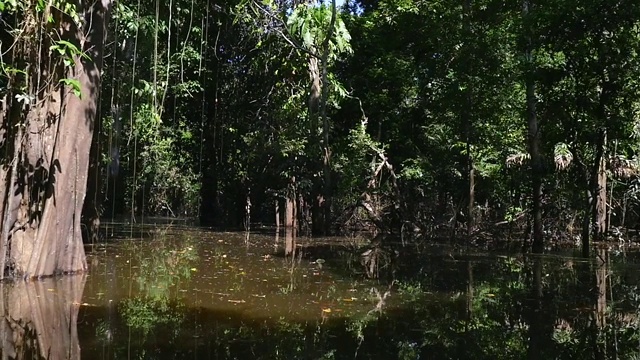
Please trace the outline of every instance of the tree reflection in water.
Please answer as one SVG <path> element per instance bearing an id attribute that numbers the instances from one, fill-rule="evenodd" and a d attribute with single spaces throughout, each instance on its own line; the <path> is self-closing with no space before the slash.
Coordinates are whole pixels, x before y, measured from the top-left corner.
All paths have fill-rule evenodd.
<path id="1" fill-rule="evenodd" d="M 345 246 L 321 244 L 318 240 L 300 239 L 286 257 L 287 241 L 276 241 L 253 233 L 248 248 L 242 234 L 235 239 L 228 235 L 214 234 L 204 241 L 138 242 L 134 250 L 132 280 L 132 292 L 115 298 L 115 313 L 101 307 L 82 307 L 83 334 L 95 334 L 96 324 L 111 317 L 101 338 L 89 336 L 80 339 L 87 358 L 222 359 L 612 359 L 632 358 L 638 353 L 640 295 L 638 288 L 638 255 L 619 256 L 601 249 L 598 253 L 600 261 L 558 256 L 529 257 L 518 254 L 497 256 L 484 252 L 465 252 L 425 247 L 425 251 L 402 253 L 402 260 L 390 272 L 380 268 L 380 279 L 368 280 L 362 268 L 357 268 L 363 248 L 347 251 Z M 105 353 L 93 343 L 108 344 L 110 351 Z M 319 270 L 318 259 L 326 259 L 326 266 Z"/>
<path id="2" fill-rule="evenodd" d="M 80 347 L 77 329 L 78 315 L 86 279 L 84 275 L 76 275 L 30 282 L 0 283 L 0 287 L 3 296 L 0 302 L 0 310 L 3 315 L 3 320 L 0 326 L 0 348 L 3 359 L 80 359 Z"/>

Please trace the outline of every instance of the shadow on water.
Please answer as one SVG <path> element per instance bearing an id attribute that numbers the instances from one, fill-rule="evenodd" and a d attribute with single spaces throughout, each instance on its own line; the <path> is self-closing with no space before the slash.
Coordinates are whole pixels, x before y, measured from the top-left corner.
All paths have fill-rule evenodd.
<path id="1" fill-rule="evenodd" d="M 429 246 L 419 250 L 400 247 L 384 249 L 393 258 L 388 268 L 381 269 L 379 279 L 369 280 L 362 255 L 376 246 L 362 240 L 332 238 L 320 239 L 293 238 L 291 234 L 267 235 L 203 231 L 179 227 L 165 227 L 147 230 L 145 238 L 117 240 L 95 246 L 89 254 L 90 275 L 26 283 L 4 284 L 2 307 L 4 319 L 0 332 L 2 358 L 97 359 L 527 359 L 627 359 L 637 357 L 639 349 L 640 263 L 638 253 L 600 248 L 592 261 L 564 255 L 529 257 Z"/>

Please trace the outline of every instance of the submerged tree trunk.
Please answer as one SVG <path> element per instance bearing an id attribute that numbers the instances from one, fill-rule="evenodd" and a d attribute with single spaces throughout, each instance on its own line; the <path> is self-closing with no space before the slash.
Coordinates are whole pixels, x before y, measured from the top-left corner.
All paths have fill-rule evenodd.
<path id="1" fill-rule="evenodd" d="M 25 32 L 14 39 L 13 55 L 16 60 L 15 66 L 25 66 L 25 78 L 13 78 L 8 99 L 14 99 L 1 120 L 4 128 L 18 130 L 5 132 L 3 141 L 6 153 L 11 154 L 3 159 L 0 189 L 2 195 L 0 267 L 5 270 L 0 276 L 12 275 L 26 278 L 81 271 L 87 268 L 81 233 L 81 214 L 86 192 L 89 158 L 99 93 L 103 43 L 106 32 L 106 16 L 113 0 L 103 0 L 95 2 L 84 1 L 72 2 L 80 20 L 80 25 L 52 6 L 46 8 L 43 16 L 38 13 L 35 3 L 26 4 L 22 15 Z M 64 42 L 56 41 L 40 28 L 56 27 Z M 63 49 L 64 56 L 57 51 L 47 52 L 40 49 Z M 55 20 L 54 25 L 44 23 L 49 16 Z M 27 94 L 18 93 L 21 86 L 27 89 Z M 27 100 L 17 100 L 16 96 L 26 96 Z M 28 66 L 29 60 L 37 60 Z"/>
<path id="2" fill-rule="evenodd" d="M 532 207 L 533 227 L 533 245 L 532 249 L 534 253 L 541 253 L 543 249 L 542 210 L 542 160 L 540 152 L 540 131 L 537 116 L 537 105 L 535 85 L 535 63 L 532 50 L 533 45 L 531 36 L 532 24 L 528 24 L 531 20 L 531 14 L 532 0 L 523 0 L 523 16 L 525 23 L 525 57 L 526 61 L 525 78 L 528 133 L 528 140 L 529 152 L 531 160 L 532 197 L 533 209 Z"/>

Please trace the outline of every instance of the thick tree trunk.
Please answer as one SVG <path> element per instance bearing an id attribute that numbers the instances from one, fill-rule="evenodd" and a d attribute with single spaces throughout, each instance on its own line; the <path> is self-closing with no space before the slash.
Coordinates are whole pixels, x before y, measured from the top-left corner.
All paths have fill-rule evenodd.
<path id="1" fill-rule="evenodd" d="M 76 3 L 83 24 L 80 28 L 52 8 L 47 9 L 57 21 L 63 39 L 74 44 L 91 58 L 87 59 L 77 54 L 72 55 L 74 65 L 66 68 L 61 65 L 62 60 L 54 51 L 49 59 L 38 53 L 39 46 L 27 40 L 18 40 L 17 57 L 30 57 L 38 59 L 39 68 L 28 68 L 29 79 L 27 85 L 35 101 L 29 106 L 24 107 L 15 100 L 3 122 L 19 129 L 15 135 L 6 139 L 13 144 L 13 166 L 4 163 L 2 179 L 11 179 L 0 184 L 0 192 L 5 197 L 1 211 L 2 219 L 0 268 L 11 271 L 11 275 L 27 278 L 82 271 L 87 268 L 81 234 L 81 214 L 86 192 L 89 158 L 99 93 L 103 43 L 106 31 L 106 18 L 112 0 L 102 0 L 97 2 L 83 1 Z M 60 84 L 61 79 L 75 79 L 80 87 L 81 97 L 77 96 L 70 87 Z M 35 5 L 29 5 L 24 16 L 34 22 L 37 17 L 30 17 Z M 44 37 L 40 39 L 46 46 L 50 40 Z M 27 21 L 29 27 L 38 25 Z"/>
<path id="2" fill-rule="evenodd" d="M 532 197 L 533 207 L 532 211 L 533 221 L 533 244 L 532 249 L 534 253 L 542 253 L 544 245 L 543 242 L 542 219 L 542 160 L 539 148 L 540 146 L 540 134 L 537 116 L 537 105 L 535 85 L 535 75 L 533 55 L 532 50 L 533 45 L 531 35 L 531 25 L 525 25 L 525 59 L 526 63 L 525 76 L 528 135 L 528 140 L 529 152 L 531 160 L 532 190 Z M 532 5 L 532 0 L 523 0 L 523 16 L 525 23 L 530 21 L 530 13 Z"/>

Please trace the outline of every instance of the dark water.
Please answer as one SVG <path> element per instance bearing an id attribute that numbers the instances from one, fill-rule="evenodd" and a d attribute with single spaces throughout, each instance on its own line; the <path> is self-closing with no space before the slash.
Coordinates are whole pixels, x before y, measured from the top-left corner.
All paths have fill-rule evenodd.
<path id="1" fill-rule="evenodd" d="M 113 226 L 107 229 L 107 242 L 87 247 L 90 270 L 88 275 L 58 278 L 32 283 L 3 284 L 2 309 L 5 318 L 0 329 L 2 359 L 475 359 L 640 359 L 640 293 L 638 286 L 640 259 L 637 252 L 620 247 L 599 250 L 589 262 L 567 253 L 535 257 L 433 245 L 372 247 L 362 239 L 311 239 L 269 235 L 221 233 L 171 226 Z M 362 253 L 376 254 L 375 261 L 363 261 Z M 367 269 L 380 277 L 374 281 L 366 278 Z"/>

